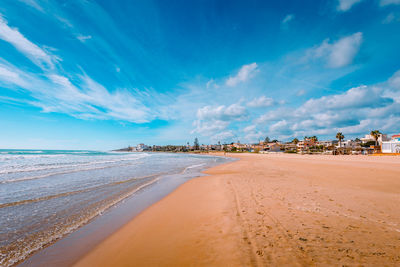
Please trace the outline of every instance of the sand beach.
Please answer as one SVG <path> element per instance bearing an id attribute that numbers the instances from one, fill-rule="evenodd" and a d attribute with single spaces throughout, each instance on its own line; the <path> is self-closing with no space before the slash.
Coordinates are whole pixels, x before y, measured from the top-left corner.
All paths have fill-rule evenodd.
<path id="1" fill-rule="evenodd" d="M 329 265 L 396 266 L 400 265 L 400 157 L 342 156 L 326 156 L 275 154 L 266 155 L 256 154 L 229 154 L 241 160 L 211 168 L 207 172 L 208 176 L 190 180 L 172 193 L 143 212 L 96 247 L 77 262 L 75 266 L 283 266 L 325 266 Z"/>

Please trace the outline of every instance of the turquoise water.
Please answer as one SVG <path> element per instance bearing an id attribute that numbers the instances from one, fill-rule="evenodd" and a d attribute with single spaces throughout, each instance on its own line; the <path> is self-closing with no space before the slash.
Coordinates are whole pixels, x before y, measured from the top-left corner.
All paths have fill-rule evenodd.
<path id="1" fill-rule="evenodd" d="M 127 153 L 92 151 L 53 150 L 0 150 L 0 266 L 9 266 L 24 259 L 33 252 L 38 250 L 80 227 L 112 206 L 141 189 L 151 185 L 160 179 L 173 175 L 191 178 L 199 175 L 201 170 L 227 161 L 228 159 L 218 157 L 183 154 L 153 153 Z"/>

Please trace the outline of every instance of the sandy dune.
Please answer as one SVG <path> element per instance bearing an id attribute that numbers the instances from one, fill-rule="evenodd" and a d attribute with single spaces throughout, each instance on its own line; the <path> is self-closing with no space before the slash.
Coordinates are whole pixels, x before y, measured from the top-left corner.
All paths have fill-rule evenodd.
<path id="1" fill-rule="evenodd" d="M 161 201 L 152 206 L 98 246 L 78 262 L 76 266 L 283 266 L 324 266 L 328 265 L 373 266 L 400 266 L 400 157 L 279 155 L 235 154 L 241 160 L 207 170 L 210 175 L 189 181 Z"/>

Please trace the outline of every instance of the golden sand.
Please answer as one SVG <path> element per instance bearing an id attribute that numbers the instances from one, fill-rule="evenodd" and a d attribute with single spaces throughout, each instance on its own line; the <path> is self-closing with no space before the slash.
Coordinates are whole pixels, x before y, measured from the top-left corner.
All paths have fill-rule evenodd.
<path id="1" fill-rule="evenodd" d="M 400 157 L 334 156 L 235 154 L 241 160 L 215 167 L 206 172 L 211 175 L 190 180 L 164 199 L 150 207 L 98 246 L 79 261 L 76 266 L 288 266 L 346 266 L 400 266 Z"/>

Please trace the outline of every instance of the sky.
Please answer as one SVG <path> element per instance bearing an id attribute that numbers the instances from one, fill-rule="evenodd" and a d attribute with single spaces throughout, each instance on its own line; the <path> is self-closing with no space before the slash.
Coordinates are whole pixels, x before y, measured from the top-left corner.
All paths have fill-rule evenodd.
<path id="1" fill-rule="evenodd" d="M 333 140 L 337 132 L 342 132 L 346 139 L 361 137 L 376 129 L 389 135 L 400 132 L 400 0 L 255 1 L 211 0 L 151 1 L 117 0 L 113 1 L 75 0 L 54 1 L 48 0 L 2 0 L 0 7 L 0 148 L 65 149 L 83 149 L 106 150 L 144 143 L 149 145 L 186 144 L 198 137 L 200 144 L 233 142 L 254 143 L 267 137 L 284 141 L 316 135 L 322 140 Z"/>

